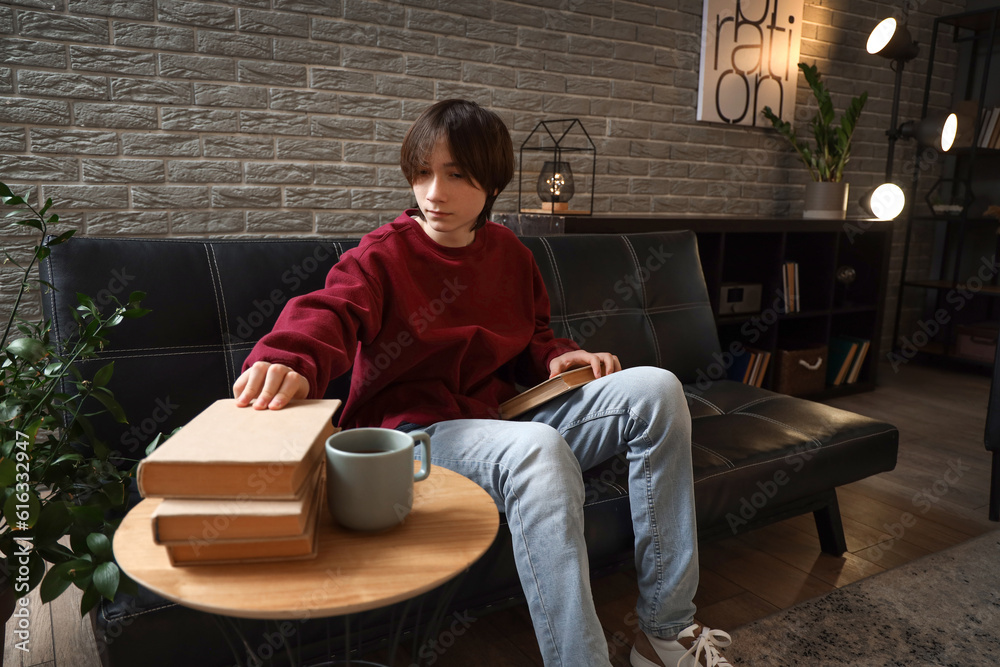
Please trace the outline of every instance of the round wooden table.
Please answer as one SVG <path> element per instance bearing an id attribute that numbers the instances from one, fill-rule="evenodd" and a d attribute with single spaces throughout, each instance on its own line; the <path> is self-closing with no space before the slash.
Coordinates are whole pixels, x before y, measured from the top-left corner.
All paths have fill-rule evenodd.
<path id="1" fill-rule="evenodd" d="M 498 531 L 499 515 L 493 500 L 481 487 L 459 474 L 435 465 L 428 479 L 415 484 L 413 509 L 402 525 L 379 533 L 360 533 L 341 528 L 331 518 L 324 504 L 319 520 L 318 557 L 309 560 L 172 567 L 165 548 L 153 542 L 151 515 L 161 499 L 144 499 L 128 513 L 114 535 L 114 554 L 120 567 L 134 580 L 165 598 L 195 609 L 220 615 L 260 619 L 298 619 L 345 615 L 382 607 L 420 595 L 448 581 L 471 566 L 491 545 Z"/>

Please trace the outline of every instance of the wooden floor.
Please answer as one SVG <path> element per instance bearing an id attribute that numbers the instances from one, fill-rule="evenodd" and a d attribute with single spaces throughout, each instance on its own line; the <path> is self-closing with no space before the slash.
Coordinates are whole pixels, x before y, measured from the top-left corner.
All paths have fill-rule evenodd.
<path id="1" fill-rule="evenodd" d="M 990 457 L 982 445 L 989 381 L 987 376 L 908 365 L 895 374 L 887 365 L 882 370 L 877 391 L 831 400 L 830 404 L 896 424 L 901 434 L 897 469 L 844 487 L 838 491 L 849 552 L 839 559 L 820 552 L 811 515 L 788 520 L 743 536 L 701 546 L 701 582 L 697 596 L 698 620 L 709 626 L 729 630 L 805 600 L 1000 527 L 986 519 Z M 435 663 L 438 667 L 518 667 L 542 665 L 526 609 L 522 606 L 483 617 L 441 635 Z M 4 666 L 96 667 L 100 664 L 88 620 L 79 618 L 78 600 L 67 594 L 45 607 L 36 606 L 32 618 L 32 650 L 28 654 L 14 650 L 8 623 Z M 594 594 L 615 667 L 626 667 L 635 626 L 632 613 L 637 592 L 634 571 L 624 571 L 594 581 Z"/>

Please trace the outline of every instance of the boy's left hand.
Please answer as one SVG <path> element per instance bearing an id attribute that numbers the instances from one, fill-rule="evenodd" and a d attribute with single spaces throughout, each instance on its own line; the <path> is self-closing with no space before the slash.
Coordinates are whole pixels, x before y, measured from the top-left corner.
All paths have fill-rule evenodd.
<path id="1" fill-rule="evenodd" d="M 622 369 L 619 359 L 613 354 L 604 352 L 598 353 L 593 353 L 581 350 L 564 353 L 549 362 L 550 378 L 570 369 L 588 365 L 592 367 L 595 377 L 599 378 Z"/>

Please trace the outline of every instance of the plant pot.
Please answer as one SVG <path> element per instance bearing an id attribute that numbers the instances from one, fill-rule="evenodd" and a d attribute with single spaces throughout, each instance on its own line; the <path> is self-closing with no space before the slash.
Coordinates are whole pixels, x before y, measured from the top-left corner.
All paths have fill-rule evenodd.
<path id="1" fill-rule="evenodd" d="M 806 187 L 803 217 L 811 219 L 844 219 L 846 215 L 848 196 L 849 184 L 845 182 L 814 182 L 807 183 Z"/>

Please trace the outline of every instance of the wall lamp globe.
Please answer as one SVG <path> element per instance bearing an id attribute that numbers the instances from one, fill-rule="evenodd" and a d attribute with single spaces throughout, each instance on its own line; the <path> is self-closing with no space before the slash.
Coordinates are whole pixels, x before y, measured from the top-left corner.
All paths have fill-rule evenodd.
<path id="1" fill-rule="evenodd" d="M 869 214 L 879 220 L 893 220 L 904 210 L 906 200 L 903 190 L 897 185 L 893 183 L 883 183 L 872 190 L 868 191 L 860 201 L 862 208 Z"/>
<path id="2" fill-rule="evenodd" d="M 913 40 L 906 26 L 895 19 L 890 17 L 883 20 L 872 30 L 867 42 L 867 49 L 868 53 L 881 56 L 891 60 L 908 61 L 916 57 L 919 51 L 919 47 Z"/>

